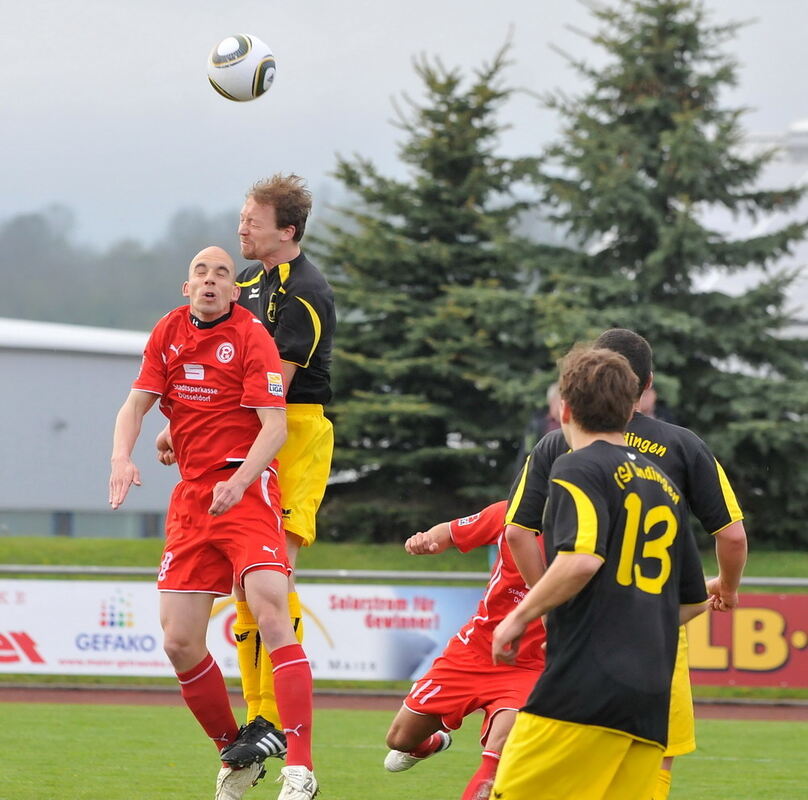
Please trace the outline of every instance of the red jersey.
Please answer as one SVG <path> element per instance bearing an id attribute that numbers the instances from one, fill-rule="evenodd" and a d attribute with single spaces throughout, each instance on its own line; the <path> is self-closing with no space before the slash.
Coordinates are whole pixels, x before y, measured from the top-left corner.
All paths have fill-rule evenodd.
<path id="1" fill-rule="evenodd" d="M 171 311 L 157 323 L 145 347 L 141 369 L 131 388 L 161 395 L 160 408 L 168 419 L 176 458 L 183 480 L 191 480 L 245 458 L 261 427 L 255 408 L 285 408 L 280 358 L 274 342 L 260 321 L 244 308 L 231 303 L 231 317 L 212 326 L 194 324 L 187 305 Z"/>
<path id="2" fill-rule="evenodd" d="M 475 613 L 456 635 L 457 640 L 483 658 L 491 660 L 493 631 L 501 620 L 523 599 L 528 589 L 514 561 L 504 535 L 507 501 L 500 501 L 489 506 L 477 514 L 450 522 L 450 535 L 455 546 L 463 553 L 480 546 L 497 545 L 498 552 L 485 593 Z M 515 666 L 531 669 L 542 669 L 545 659 L 542 645 L 547 635 L 540 620 L 536 620 L 529 625 L 522 639 Z"/>

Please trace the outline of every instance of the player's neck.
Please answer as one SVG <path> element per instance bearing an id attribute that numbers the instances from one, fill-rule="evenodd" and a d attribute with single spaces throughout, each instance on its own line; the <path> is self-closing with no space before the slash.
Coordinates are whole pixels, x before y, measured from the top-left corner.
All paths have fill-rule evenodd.
<path id="1" fill-rule="evenodd" d="M 295 259 L 301 252 L 300 246 L 294 242 L 291 246 L 285 247 L 261 260 L 265 270 L 269 272 L 275 267 L 282 263 L 288 263 Z"/>
<path id="2" fill-rule="evenodd" d="M 594 433 L 583 430 L 575 425 L 569 425 L 568 430 L 564 431 L 565 437 L 570 446 L 573 451 L 581 449 L 588 446 L 596 441 L 604 441 L 611 444 L 620 445 L 625 445 L 624 432 L 608 432 Z"/>

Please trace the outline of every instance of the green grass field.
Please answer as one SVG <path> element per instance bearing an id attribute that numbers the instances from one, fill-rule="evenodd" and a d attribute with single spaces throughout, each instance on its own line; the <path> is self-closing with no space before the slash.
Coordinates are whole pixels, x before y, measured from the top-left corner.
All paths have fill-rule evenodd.
<path id="1" fill-rule="evenodd" d="M 0 536 L 0 564 L 131 566 L 156 567 L 159 561 L 163 543 L 161 539 L 116 539 Z M 415 558 L 404 553 L 402 544 L 333 543 L 319 540 L 316 546 L 301 552 L 299 567 L 313 569 L 366 569 L 385 570 L 488 571 L 487 551 L 479 549 L 464 555 L 452 549 L 434 558 Z M 808 552 L 762 551 L 751 549 L 745 574 L 758 577 L 808 577 Z M 705 550 L 703 557 L 705 573 L 715 574 L 715 554 Z"/>
<path id="2" fill-rule="evenodd" d="M 0 800 L 183 800 L 212 797 L 218 763 L 214 752 L 188 711 L 181 707 L 91 706 L 9 703 L 0 705 L 0 749 L 3 753 Z M 397 800 L 457 800 L 479 760 L 478 717 L 471 717 L 457 734 L 451 749 L 404 774 L 387 774 L 381 766 L 386 750 L 382 741 L 393 712 L 323 710 L 315 715 L 315 761 L 324 800 L 363 800 L 368 797 Z M 808 738 L 808 723 L 705 721 L 698 723 L 699 751 L 677 761 L 671 800 L 714 800 L 719 797 L 735 800 L 780 800 L 804 796 L 804 743 Z M 276 797 L 280 787 L 273 784 L 281 763 L 270 759 L 267 778 L 245 796 L 246 800 Z"/>
<path id="3" fill-rule="evenodd" d="M 11 564 L 130 566 L 158 567 L 163 545 L 163 539 L 110 539 L 0 536 L 0 563 Z M 465 555 L 453 549 L 436 558 L 415 558 L 404 553 L 403 544 L 374 544 L 317 542 L 316 546 L 303 550 L 299 558 L 299 567 L 314 569 L 354 569 L 395 570 L 488 571 L 486 550 L 479 549 Z"/>

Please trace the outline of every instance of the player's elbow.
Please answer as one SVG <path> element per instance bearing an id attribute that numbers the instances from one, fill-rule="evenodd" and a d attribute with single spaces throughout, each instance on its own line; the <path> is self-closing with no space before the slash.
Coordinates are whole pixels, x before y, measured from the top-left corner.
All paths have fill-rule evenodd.
<path id="1" fill-rule="evenodd" d="M 747 542 L 747 537 L 744 526 L 742 521 L 737 521 L 716 533 L 715 537 L 720 546 L 729 547 L 736 549 L 742 548 L 746 550 Z"/>

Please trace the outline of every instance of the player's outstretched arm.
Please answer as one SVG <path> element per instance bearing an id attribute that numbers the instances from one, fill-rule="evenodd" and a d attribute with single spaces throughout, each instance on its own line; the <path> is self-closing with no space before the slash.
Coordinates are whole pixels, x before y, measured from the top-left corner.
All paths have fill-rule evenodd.
<path id="1" fill-rule="evenodd" d="M 213 497 L 209 512 L 213 516 L 221 515 L 238 503 L 247 487 L 255 481 L 273 460 L 286 439 L 287 433 L 285 408 L 258 408 L 256 411 L 262 426 L 244 461 L 228 480 L 216 483 L 213 490 Z"/>
<path id="2" fill-rule="evenodd" d="M 406 552 L 412 555 L 432 555 L 442 553 L 449 547 L 452 542 L 450 532 L 450 523 L 444 522 L 436 525 L 424 532 L 418 532 L 407 539 L 404 545 Z"/>
<path id="3" fill-rule="evenodd" d="M 114 431 L 109 486 L 109 503 L 115 511 L 124 501 L 131 485 L 141 486 L 141 482 L 139 470 L 131 459 L 131 455 L 140 432 L 143 418 L 157 399 L 158 395 L 137 390 L 132 390 L 117 415 Z"/>
<path id="4" fill-rule="evenodd" d="M 569 553 L 563 552 L 558 555 L 539 581 L 530 590 L 520 603 L 503 620 L 495 629 L 492 642 L 492 654 L 494 663 L 504 662 L 512 665 L 516 660 L 522 635 L 529 623 L 570 599 L 581 591 L 602 566 L 603 562 L 598 556 L 582 553 Z"/>
<path id="5" fill-rule="evenodd" d="M 707 582 L 710 606 L 713 610 L 728 611 L 738 606 L 738 592 L 747 556 L 747 539 L 744 526 L 742 521 L 737 521 L 714 534 L 716 554 L 719 570 L 719 576 Z"/>

